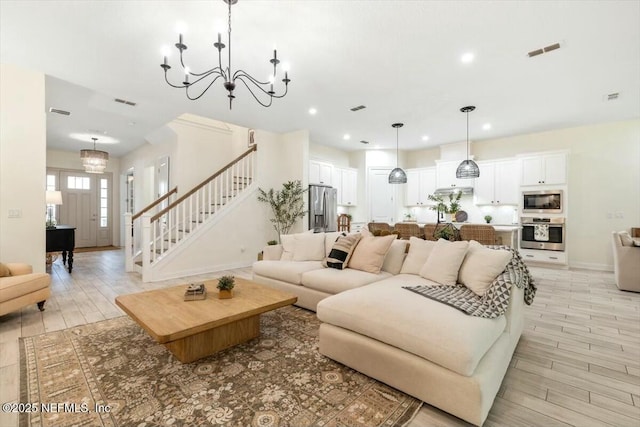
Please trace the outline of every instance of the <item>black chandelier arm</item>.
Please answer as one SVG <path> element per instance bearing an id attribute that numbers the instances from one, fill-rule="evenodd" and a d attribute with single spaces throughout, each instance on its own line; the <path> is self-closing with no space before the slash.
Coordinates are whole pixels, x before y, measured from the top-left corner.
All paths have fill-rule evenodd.
<path id="1" fill-rule="evenodd" d="M 262 85 L 266 85 L 270 84 L 270 81 L 264 82 L 259 81 L 243 70 L 240 69 L 235 72 L 233 76 L 233 80 L 234 80 L 238 77 L 245 77 L 247 78 L 257 86 Z M 264 92 L 268 94 L 266 91 Z"/>
<path id="2" fill-rule="evenodd" d="M 192 82 L 187 85 L 175 85 L 169 82 L 166 70 L 165 73 L 165 81 L 171 86 L 175 88 L 184 88 L 195 85 L 202 80 L 210 76 L 215 74 L 216 76 L 213 81 L 214 82 L 219 78 L 225 76 L 216 68 L 213 69 L 206 72 L 207 73 L 198 74 L 199 78 Z"/>
<path id="3" fill-rule="evenodd" d="M 264 93 L 269 96 L 269 103 L 267 104 L 263 103 L 255 94 L 251 88 L 245 81 L 242 77 L 244 77 L 241 75 L 236 79 L 242 82 L 257 102 L 264 107 L 268 107 L 272 105 L 273 98 L 269 93 L 265 91 L 259 86 L 254 86 L 259 89 Z"/>
<path id="4" fill-rule="evenodd" d="M 280 95 L 275 95 L 277 94 L 270 95 L 274 98 L 276 98 L 278 99 L 282 98 L 287 95 L 288 89 L 288 85 L 285 85 L 285 89 L 284 93 Z"/>
<path id="5" fill-rule="evenodd" d="M 187 86 L 185 86 L 185 91 L 186 95 L 189 100 L 196 100 L 203 96 L 208 90 L 215 82 L 217 80 L 222 77 L 222 75 L 218 74 L 197 97 L 191 97 L 188 92 L 189 88 L 194 84 L 191 84 Z M 203 79 L 201 78 L 196 81 L 197 82 L 201 80 Z"/>
<path id="6" fill-rule="evenodd" d="M 192 76 L 197 77 L 207 76 L 213 72 L 217 70 L 226 78 L 225 74 L 221 66 L 221 62 L 219 57 L 219 64 L 218 66 L 204 72 L 200 73 L 196 73 L 190 70 L 188 74 Z M 183 53 L 181 49 L 180 52 L 180 63 L 182 67 L 183 71 L 186 71 L 186 68 L 189 68 L 184 64 L 183 57 Z"/>

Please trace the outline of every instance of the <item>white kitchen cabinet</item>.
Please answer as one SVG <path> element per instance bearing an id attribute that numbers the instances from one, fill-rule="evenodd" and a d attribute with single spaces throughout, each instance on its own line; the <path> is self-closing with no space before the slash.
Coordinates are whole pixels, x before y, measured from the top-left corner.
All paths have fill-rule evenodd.
<path id="1" fill-rule="evenodd" d="M 525 262 L 531 261 L 541 263 L 545 263 L 567 265 L 567 257 L 566 252 L 560 251 L 541 250 L 529 249 L 520 249 L 520 254 Z"/>
<path id="2" fill-rule="evenodd" d="M 544 154 L 528 157 L 521 158 L 522 176 L 522 186 L 539 185 L 556 185 L 565 184 L 567 180 L 566 154 L 562 153 L 556 153 L 552 154 Z"/>
<path id="3" fill-rule="evenodd" d="M 334 168 L 333 178 L 333 186 L 337 189 L 338 205 L 349 206 L 353 206 L 357 205 L 357 169 L 338 168 Z"/>
<path id="4" fill-rule="evenodd" d="M 428 199 L 428 195 L 434 193 L 436 189 L 436 168 L 423 168 L 421 169 L 409 169 L 406 171 L 407 175 L 407 182 L 405 198 L 405 206 L 422 206 L 431 204 Z"/>
<path id="5" fill-rule="evenodd" d="M 475 179 L 474 196 L 474 203 L 477 205 L 517 205 L 519 196 L 519 185 L 518 162 L 514 160 L 504 160 L 506 161 L 488 162 L 477 162 L 480 169 L 480 177 Z"/>
<path id="6" fill-rule="evenodd" d="M 437 188 L 451 188 L 474 187 L 474 179 L 460 179 L 456 178 L 456 171 L 461 161 L 448 161 L 444 162 L 437 162 L 436 171 L 436 176 Z"/>
<path id="7" fill-rule="evenodd" d="M 330 164 L 311 160 L 309 166 L 309 184 L 320 184 L 332 186 L 332 180 L 333 166 Z"/>

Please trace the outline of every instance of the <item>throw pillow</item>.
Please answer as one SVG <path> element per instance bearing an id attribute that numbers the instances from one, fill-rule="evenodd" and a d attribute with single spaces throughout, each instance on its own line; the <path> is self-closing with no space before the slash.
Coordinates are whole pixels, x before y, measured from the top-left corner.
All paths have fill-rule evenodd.
<path id="1" fill-rule="evenodd" d="M 295 248 L 293 256 L 293 261 L 322 261 L 325 257 L 325 237 L 324 233 L 317 233 L 313 234 L 305 233 L 300 233 L 295 235 Z"/>
<path id="2" fill-rule="evenodd" d="M 400 273 L 405 274 L 412 274 L 419 275 L 421 269 L 426 262 L 436 244 L 435 241 L 424 240 L 416 237 L 410 237 L 409 242 L 409 251 L 402 266 Z"/>
<path id="3" fill-rule="evenodd" d="M 440 238 L 436 243 L 426 262 L 420 270 L 420 276 L 443 285 L 454 286 L 457 280 L 460 267 L 465 257 L 468 247 L 468 242 L 464 241 L 450 242 Z"/>
<path id="4" fill-rule="evenodd" d="M 346 235 L 346 233 L 336 232 L 329 232 L 325 233 L 325 257 L 328 257 L 332 249 L 334 244 L 338 238 L 338 237 L 342 235 Z"/>
<path id="5" fill-rule="evenodd" d="M 339 236 L 333 245 L 328 257 L 323 260 L 323 266 L 340 270 L 346 268 L 350 258 L 356 246 L 361 238 L 361 235 L 357 234 L 353 234 L 349 235 L 343 235 Z"/>
<path id="6" fill-rule="evenodd" d="M 618 233 L 620 239 L 623 246 L 634 246 L 634 242 L 632 238 L 628 232 L 624 231 Z"/>
<path id="7" fill-rule="evenodd" d="M 355 269 L 375 274 L 379 274 L 383 264 L 386 255 L 391 245 L 396 238 L 395 234 L 383 237 L 363 236 L 356 247 L 348 265 L 349 268 Z"/>
<path id="8" fill-rule="evenodd" d="M 6 277 L 11 276 L 11 273 L 8 267 L 4 264 L 0 263 L 0 277 Z"/>
<path id="9" fill-rule="evenodd" d="M 503 250 L 490 249 L 475 241 L 469 241 L 469 248 L 459 271 L 458 281 L 479 296 L 483 296 L 497 277 L 504 271 L 511 259 L 512 255 L 509 251 Z"/>
<path id="10" fill-rule="evenodd" d="M 402 267 L 405 256 L 406 249 L 408 242 L 407 240 L 401 240 L 396 239 L 392 243 L 389 250 L 386 255 L 381 269 L 383 271 L 385 271 L 395 275 L 399 274 Z"/>
<path id="11" fill-rule="evenodd" d="M 293 256 L 295 251 L 295 245 L 296 243 L 295 238 L 295 234 L 291 234 L 289 235 L 281 235 L 280 238 L 282 244 L 283 250 L 280 260 L 283 261 L 289 261 L 293 260 Z"/>

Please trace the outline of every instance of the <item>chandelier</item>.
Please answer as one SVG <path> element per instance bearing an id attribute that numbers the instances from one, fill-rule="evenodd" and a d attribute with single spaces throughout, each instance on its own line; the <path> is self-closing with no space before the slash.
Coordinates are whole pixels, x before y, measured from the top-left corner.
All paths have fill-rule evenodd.
<path id="1" fill-rule="evenodd" d="M 85 172 L 89 173 L 93 173 L 100 174 L 104 172 L 109 158 L 109 154 L 104 151 L 96 150 L 96 144 L 97 138 L 93 137 L 94 149 L 85 149 L 81 150 L 80 155 Z"/>
<path id="2" fill-rule="evenodd" d="M 461 112 L 466 113 L 467 127 L 467 140 L 466 144 L 467 150 L 467 156 L 466 160 L 462 161 L 458 167 L 456 171 L 456 178 L 461 179 L 467 179 L 478 178 L 480 175 L 479 167 L 474 161 L 469 159 L 469 112 L 475 111 L 475 106 L 467 106 L 460 109 Z"/>
<path id="3" fill-rule="evenodd" d="M 406 174 L 403 169 L 398 166 L 398 143 L 399 145 L 398 138 L 399 128 L 403 126 L 403 123 L 395 123 L 391 126 L 396 129 L 396 167 L 390 173 L 388 179 L 388 184 L 402 184 L 407 183 L 407 178 Z"/>
<path id="4" fill-rule="evenodd" d="M 239 69 L 232 73 L 231 58 L 231 6 L 239 0 L 223 0 L 228 6 L 228 63 L 225 69 L 222 64 L 222 51 L 226 46 L 221 39 L 221 33 L 218 31 L 217 40 L 213 45 L 218 50 L 218 66 L 206 71 L 198 73 L 191 71 L 184 63 L 183 55 L 187 47 L 183 40 L 183 34 L 179 33 L 179 41 L 175 45 L 179 52 L 181 65 L 184 72 L 184 79 L 182 84 L 173 84 L 169 81 L 167 71 L 172 68 L 168 64 L 166 52 L 164 56 L 164 61 L 160 66 L 164 69 L 165 81 L 173 88 L 184 88 L 187 98 L 191 100 L 198 100 L 218 79 L 223 78 L 223 85 L 228 92 L 229 104 L 231 110 L 234 97 L 234 91 L 238 82 L 242 83 L 249 91 L 257 102 L 264 107 L 270 107 L 274 98 L 282 98 L 287 94 L 289 81 L 288 74 L 288 69 L 283 66 L 284 76 L 282 80 L 285 85 L 283 93 L 277 95 L 274 89 L 274 83 L 276 79 L 278 65 L 280 61 L 277 57 L 277 49 L 273 49 L 273 58 L 269 60 L 273 67 L 273 73 L 266 82 L 258 80 L 243 70 Z M 196 84 L 199 89 L 196 92 Z"/>

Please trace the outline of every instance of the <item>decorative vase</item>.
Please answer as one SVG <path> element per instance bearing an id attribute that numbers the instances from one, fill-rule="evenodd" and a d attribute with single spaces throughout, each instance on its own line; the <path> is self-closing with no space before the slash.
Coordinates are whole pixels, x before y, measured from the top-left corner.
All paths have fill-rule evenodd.
<path id="1" fill-rule="evenodd" d="M 453 214 L 445 214 L 445 221 L 449 223 L 450 222 L 452 222 L 453 218 Z"/>
<path id="2" fill-rule="evenodd" d="M 231 290 L 219 290 L 219 293 L 218 298 L 221 299 L 229 299 L 233 297 L 233 291 Z"/>

